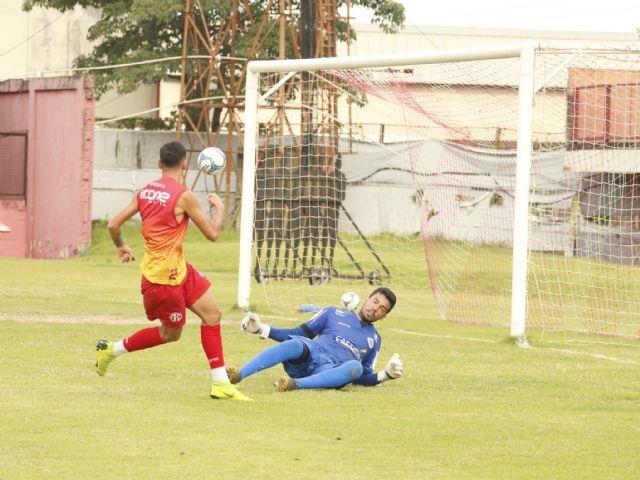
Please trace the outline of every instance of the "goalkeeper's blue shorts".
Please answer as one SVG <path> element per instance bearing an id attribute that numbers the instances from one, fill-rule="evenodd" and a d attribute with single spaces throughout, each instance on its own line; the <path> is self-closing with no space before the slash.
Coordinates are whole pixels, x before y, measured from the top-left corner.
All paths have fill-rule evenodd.
<path id="1" fill-rule="evenodd" d="M 291 336 L 291 339 L 302 341 L 307 348 L 308 354 L 302 362 L 290 362 L 292 361 L 283 362 L 283 366 L 286 372 L 290 377 L 295 379 L 307 377 L 338 366 L 343 363 L 337 359 L 321 345 L 305 337 L 295 336 Z"/>

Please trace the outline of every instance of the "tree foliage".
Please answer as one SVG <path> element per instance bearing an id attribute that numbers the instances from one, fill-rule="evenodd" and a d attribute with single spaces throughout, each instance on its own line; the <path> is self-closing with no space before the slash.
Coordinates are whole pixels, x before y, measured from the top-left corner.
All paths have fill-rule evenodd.
<path id="1" fill-rule="evenodd" d="M 101 12 L 101 18 L 89 29 L 88 38 L 94 45 L 92 52 L 74 59 L 76 67 L 88 67 L 109 65 L 180 56 L 182 52 L 182 33 L 184 22 L 184 0 L 24 0 L 23 8 L 28 11 L 35 7 L 49 8 L 64 12 L 77 6 L 98 8 Z M 222 46 L 222 55 L 229 55 L 233 49 L 234 56 L 241 57 L 247 56 L 255 34 L 255 25 L 251 20 L 259 21 L 264 15 L 268 16 L 267 34 L 256 53 L 255 58 L 278 58 L 278 19 L 274 9 L 270 13 L 264 10 L 266 2 L 262 0 L 247 0 L 251 12 L 245 11 L 244 2 L 239 2 L 240 23 L 234 45 L 228 43 Z M 95 71 L 97 94 L 101 93 L 114 88 L 120 93 L 132 92 L 141 85 L 155 83 L 180 70 L 179 60 Z M 351 0 L 352 5 L 360 5 L 373 11 L 373 22 L 379 25 L 385 32 L 394 32 L 401 28 L 404 18 L 404 6 L 393 0 Z M 231 8 L 231 0 L 201 0 L 209 31 L 214 32 L 222 25 Z M 339 38 L 344 39 L 346 30 L 344 22 L 340 21 L 337 29 Z M 295 12 L 300 0 L 292 0 Z M 343 5 L 346 0 L 337 0 L 337 6 Z M 288 45 L 288 56 L 292 57 L 292 49 Z"/>

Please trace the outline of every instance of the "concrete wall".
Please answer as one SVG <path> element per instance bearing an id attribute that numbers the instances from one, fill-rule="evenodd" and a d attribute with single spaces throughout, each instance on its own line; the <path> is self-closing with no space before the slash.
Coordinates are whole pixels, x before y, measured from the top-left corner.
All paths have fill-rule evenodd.
<path id="1" fill-rule="evenodd" d="M 176 139 L 175 131 L 143 131 L 108 129 L 96 129 L 95 135 L 94 183 L 93 192 L 92 219 L 106 219 L 112 217 L 130 201 L 132 195 L 145 184 L 159 177 L 160 171 L 158 166 L 159 152 L 162 145 Z M 216 186 L 215 181 L 220 181 L 219 176 L 201 176 L 193 189 L 203 205 L 207 192 L 215 191 L 225 193 L 225 185 Z M 193 134 L 184 132 L 182 141 L 188 149 L 199 150 L 200 140 Z M 195 155 L 192 155 L 189 175 L 186 184 L 191 187 L 196 176 Z M 220 135 L 216 145 L 226 151 L 226 135 Z M 232 171 L 230 192 L 236 192 L 236 175 Z M 238 150 L 238 138 L 233 138 L 234 151 Z"/>
<path id="2" fill-rule="evenodd" d="M 115 91 L 111 90 L 104 93 L 97 102 L 96 109 L 96 117 L 100 119 L 113 118 L 133 114 L 137 112 L 142 112 L 157 107 L 157 103 L 159 85 L 154 84 L 152 85 L 143 85 L 133 92 L 126 94 L 120 94 Z M 141 114 L 138 116 L 154 118 L 158 116 L 154 111 L 149 113 Z"/>
<path id="3" fill-rule="evenodd" d="M 101 16 L 97 9 L 76 7 L 62 14 L 58 11 L 40 8 L 35 8 L 29 12 L 22 11 L 23 0 L 3 0 L 0 4 L 0 43 L 4 51 L 16 46 L 12 51 L 0 57 L 0 80 L 11 78 L 19 78 L 50 70 L 71 68 L 76 56 L 90 51 L 91 45 L 86 37 L 89 27 Z M 29 41 L 24 42 L 28 37 L 32 37 Z"/>
<path id="4" fill-rule="evenodd" d="M 0 43 L 3 51 L 15 46 L 16 48 L 5 55 L 0 56 L 0 80 L 40 76 L 58 76 L 68 74 L 63 70 L 72 68 L 74 60 L 80 55 L 90 53 L 94 45 L 87 39 L 88 30 L 100 17 L 100 10 L 93 8 L 82 8 L 78 6 L 64 13 L 51 9 L 35 8 L 29 12 L 22 11 L 23 0 L 1 0 L 0 5 Z M 154 84 L 143 86 L 128 95 L 121 95 L 114 92 L 108 92 L 101 97 L 96 105 L 96 116 L 102 118 L 111 118 L 130 114 L 158 107 L 158 90 L 163 86 Z M 156 117 L 155 112 L 141 116 Z M 29 41 L 23 42 L 29 37 Z"/>

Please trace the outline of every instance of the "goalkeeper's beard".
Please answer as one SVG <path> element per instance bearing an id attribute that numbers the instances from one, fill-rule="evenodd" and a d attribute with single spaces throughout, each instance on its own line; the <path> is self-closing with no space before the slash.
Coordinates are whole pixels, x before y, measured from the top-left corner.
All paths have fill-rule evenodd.
<path id="1" fill-rule="evenodd" d="M 370 324 L 372 323 L 371 319 L 367 318 L 365 313 L 364 309 L 361 309 L 359 313 L 360 320 L 364 323 L 366 324 Z"/>

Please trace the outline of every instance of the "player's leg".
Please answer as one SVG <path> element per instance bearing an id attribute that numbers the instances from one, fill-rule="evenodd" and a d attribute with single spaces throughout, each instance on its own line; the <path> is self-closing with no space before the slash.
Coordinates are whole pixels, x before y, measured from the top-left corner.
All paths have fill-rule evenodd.
<path id="1" fill-rule="evenodd" d="M 357 379 L 363 374 L 363 368 L 361 363 L 356 360 L 352 360 L 335 367 L 324 369 L 307 377 L 296 379 L 285 377 L 281 378 L 276 385 L 277 390 L 284 391 L 302 389 L 337 388 L 345 385 Z"/>
<path id="2" fill-rule="evenodd" d="M 292 339 L 280 343 L 269 348 L 260 353 L 241 368 L 239 372 L 238 382 L 258 372 L 284 362 L 296 362 L 303 361 L 309 352 L 303 341 L 296 339 Z"/>
<path id="3" fill-rule="evenodd" d="M 210 282 L 188 264 L 189 275 L 185 281 L 185 299 L 190 310 L 201 318 L 201 344 L 211 369 L 210 373 L 212 381 L 211 397 L 218 399 L 230 399 L 250 401 L 251 400 L 236 389 L 230 382 L 225 369 L 220 323 L 222 315 L 221 311 L 210 290 Z"/>
<path id="4" fill-rule="evenodd" d="M 97 372 L 100 376 L 105 376 L 108 365 L 119 356 L 123 354 L 136 351 L 155 347 L 162 344 L 176 341 L 180 339 L 182 328 L 168 328 L 163 325 L 159 327 L 151 327 L 139 330 L 125 338 L 115 342 L 103 339 L 98 342 L 96 346 L 98 357 L 96 364 Z"/>
<path id="5" fill-rule="evenodd" d="M 143 279 L 142 286 L 143 302 L 148 320 L 161 319 L 162 325 L 142 329 L 123 339 L 115 342 L 103 339 L 96 344 L 97 356 L 97 373 L 101 376 L 105 376 L 108 365 L 119 356 L 123 354 L 154 347 L 179 340 L 185 321 L 186 311 L 182 294 L 180 287 L 175 287 L 151 284 Z"/>
<path id="6" fill-rule="evenodd" d="M 210 366 L 212 380 L 223 381 L 228 380 L 224 367 L 224 355 L 221 334 L 220 322 L 222 317 L 222 313 L 211 292 L 208 288 L 205 293 L 192 305 L 188 308 L 192 311 L 200 318 L 202 323 L 200 328 L 201 338 L 201 344 Z"/>

